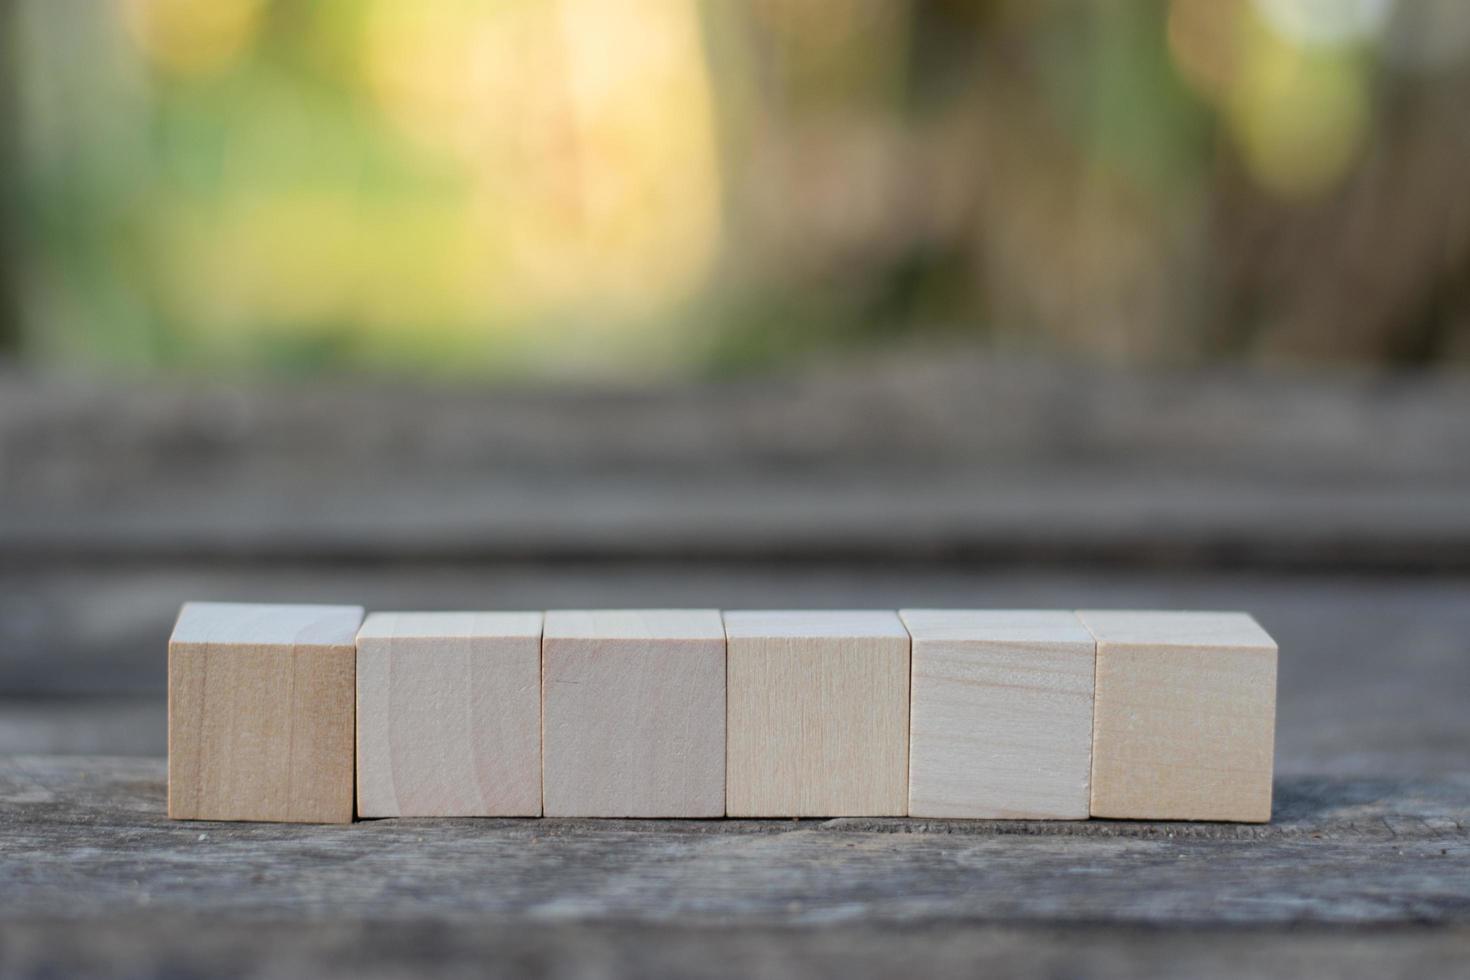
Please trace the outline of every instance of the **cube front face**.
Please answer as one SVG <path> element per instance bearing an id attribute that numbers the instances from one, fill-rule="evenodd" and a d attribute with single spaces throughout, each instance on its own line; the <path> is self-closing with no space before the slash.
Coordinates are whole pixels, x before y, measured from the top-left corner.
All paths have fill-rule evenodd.
<path id="1" fill-rule="evenodd" d="M 268 821 L 326 823 L 349 822 L 353 815 L 355 633 L 363 612 L 355 607 L 269 607 L 198 604 L 185 607 L 169 649 L 169 816 L 176 819 Z"/>
<path id="2" fill-rule="evenodd" d="M 725 752 L 726 645 L 717 610 L 654 611 L 548 612 L 542 654 L 544 812 L 547 816 L 700 818 L 724 816 Z"/>
<path id="3" fill-rule="evenodd" d="M 1277 645 L 1248 615 L 1236 613 L 957 611 L 720 613 L 713 610 L 629 610 L 549 613 L 540 613 L 380 614 L 363 626 L 359 607 L 190 604 L 183 609 L 169 645 L 169 816 L 176 819 L 344 822 L 362 816 L 808 817 L 853 816 L 1270 821 L 1274 758 Z"/>
<path id="4" fill-rule="evenodd" d="M 1091 815 L 1135 819 L 1268 822 L 1271 814 L 1277 651 L 1269 636 L 1244 614 L 1126 613 L 1083 613 L 1082 617 L 1098 638 Z"/>
<path id="5" fill-rule="evenodd" d="M 541 811 L 541 613 L 394 614 L 371 615 L 358 637 L 357 694 L 357 813 L 363 817 L 538 816 Z"/>
<path id="6" fill-rule="evenodd" d="M 732 817 L 901 816 L 907 811 L 909 672 L 909 636 L 895 613 L 731 613 L 725 615 L 729 649 L 728 747 L 726 811 Z"/>
<path id="7" fill-rule="evenodd" d="M 1096 643 L 1075 614 L 1069 612 L 905 610 L 900 614 L 913 637 L 911 732 L 909 775 L 909 815 L 917 817 L 1015 819 L 1085 819 L 1089 816 L 1095 653 Z"/>

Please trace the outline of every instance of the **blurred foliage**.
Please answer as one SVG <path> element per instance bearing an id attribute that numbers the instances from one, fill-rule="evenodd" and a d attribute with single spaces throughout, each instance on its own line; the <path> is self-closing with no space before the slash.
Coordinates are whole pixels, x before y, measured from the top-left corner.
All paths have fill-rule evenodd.
<path id="1" fill-rule="evenodd" d="M 754 0 L 746 5 L 668 0 L 335 0 L 307 5 L 276 0 L 12 0 L 3 10 L 3 274 L 0 345 L 42 361 L 304 371 L 346 368 L 475 375 L 641 374 L 739 368 L 838 347 L 934 335 L 1002 346 L 1158 362 L 1232 358 L 1470 361 L 1470 3 L 1459 0 L 1140 0 L 1112 3 L 933 0 Z"/>

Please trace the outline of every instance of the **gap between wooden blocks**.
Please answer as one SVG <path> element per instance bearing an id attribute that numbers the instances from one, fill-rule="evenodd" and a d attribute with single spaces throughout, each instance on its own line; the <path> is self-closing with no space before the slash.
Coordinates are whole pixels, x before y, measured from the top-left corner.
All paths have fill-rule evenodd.
<path id="1" fill-rule="evenodd" d="M 1267 822 L 1270 816 L 1278 646 L 1250 615 L 1233 612 L 971 610 L 825 611 L 609 610 L 455 613 L 365 613 L 360 606 L 185 604 L 169 644 L 169 816 L 178 819 L 329 823 L 381 817 L 887 817 L 1061 820 L 1102 818 Z"/>

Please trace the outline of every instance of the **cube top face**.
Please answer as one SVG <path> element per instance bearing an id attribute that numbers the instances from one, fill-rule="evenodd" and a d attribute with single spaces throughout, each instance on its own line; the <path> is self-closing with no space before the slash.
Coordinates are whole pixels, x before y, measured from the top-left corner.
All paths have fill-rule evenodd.
<path id="1" fill-rule="evenodd" d="M 209 645 L 263 647 L 353 647 L 365 611 L 359 606 L 241 604 L 199 602 L 186 604 L 181 612 L 170 641 L 171 646 L 204 646 Z"/>
<path id="2" fill-rule="evenodd" d="M 1190 613 L 1082 613 L 1083 618 L 1098 636 L 1091 814 L 1098 817 L 1263 822 L 1270 820 L 1273 767 L 1277 645 L 1251 618 L 1243 614 Z"/>
<path id="3" fill-rule="evenodd" d="M 1086 649 L 1090 655 L 1096 641 L 1075 613 L 1067 611 L 1025 610 L 958 610 L 904 609 L 899 614 L 915 643 L 946 641 L 1052 645 L 1068 645 Z"/>
<path id="4" fill-rule="evenodd" d="M 720 613 L 712 609 L 649 609 L 645 610 L 552 610 L 545 614 L 545 639 L 550 641 L 573 640 L 609 641 L 624 640 L 648 641 L 723 640 L 725 635 Z"/>
<path id="5" fill-rule="evenodd" d="M 363 624 L 358 635 L 358 641 L 468 639 L 480 637 L 533 639 L 540 640 L 543 628 L 543 614 L 539 612 L 463 612 L 395 613 L 372 613 Z"/>
<path id="6" fill-rule="evenodd" d="M 1081 610 L 1078 615 L 1100 644 L 1123 644 L 1131 646 L 1145 646 L 1277 650 L 1277 644 L 1250 614 L 1239 612 L 1197 612 L 1106 610 Z"/>
<path id="7" fill-rule="evenodd" d="M 812 639 L 858 637 L 873 637 L 908 640 L 910 635 L 895 612 L 866 610 L 830 611 L 740 610 L 723 613 L 726 635 L 731 639 Z"/>

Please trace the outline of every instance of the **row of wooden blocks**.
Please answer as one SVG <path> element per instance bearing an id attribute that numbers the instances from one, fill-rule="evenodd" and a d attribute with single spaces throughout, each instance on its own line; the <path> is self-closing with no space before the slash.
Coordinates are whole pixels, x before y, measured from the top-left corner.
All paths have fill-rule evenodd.
<path id="1" fill-rule="evenodd" d="M 195 603 L 184 606 L 169 647 L 169 815 L 181 819 L 347 822 L 356 816 L 805 817 L 910 815 L 931 818 L 1269 820 L 1271 806 L 1277 647 L 1247 614 L 1200 612 L 921 610 L 844 612 L 660 610 L 373 614 L 354 607 Z"/>

